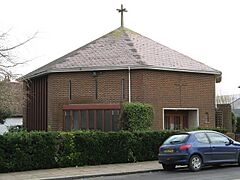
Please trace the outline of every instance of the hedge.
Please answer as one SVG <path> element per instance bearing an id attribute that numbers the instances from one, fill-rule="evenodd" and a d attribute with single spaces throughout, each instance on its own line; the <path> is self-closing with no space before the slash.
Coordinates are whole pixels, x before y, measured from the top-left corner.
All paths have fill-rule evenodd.
<path id="1" fill-rule="evenodd" d="M 165 139 L 177 132 L 169 131 L 157 131 L 131 132 L 127 131 L 111 132 L 89 131 L 56 132 L 25 132 L 8 133 L 2 136 L 0 134 L 0 172 L 8 172 L 28 170 L 63 167 L 71 167 L 87 165 L 92 165 L 116 163 L 122 163 L 142 161 L 153 160 L 157 160 L 158 149 Z"/>
<path id="2" fill-rule="evenodd" d="M 121 127 L 123 130 L 134 131 L 141 131 L 150 130 L 153 120 L 153 115 L 154 115 L 153 111 L 153 107 L 149 104 L 137 103 L 123 103 L 122 111 L 123 109 L 121 120 Z"/>
<path id="3" fill-rule="evenodd" d="M 143 132 L 136 132 L 132 133 L 127 131 L 113 132 L 87 131 L 74 131 L 72 132 L 24 132 L 8 133 L 0 137 L 0 172 L 8 172 L 29 170 L 50 168 L 65 167 L 89 165 L 132 162 L 150 160 L 157 160 L 158 149 L 162 142 L 173 132 L 155 132 L 151 131 Z"/>

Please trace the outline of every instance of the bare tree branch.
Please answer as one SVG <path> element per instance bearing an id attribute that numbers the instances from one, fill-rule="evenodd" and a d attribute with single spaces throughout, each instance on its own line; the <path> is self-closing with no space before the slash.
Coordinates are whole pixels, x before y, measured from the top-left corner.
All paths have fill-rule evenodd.
<path id="1" fill-rule="evenodd" d="M 0 52 L 9 51 L 10 51 L 17 48 L 18 47 L 19 47 L 25 44 L 35 38 L 38 32 L 34 33 L 34 35 L 28 39 L 16 45 L 9 48 L 0 49 Z"/>

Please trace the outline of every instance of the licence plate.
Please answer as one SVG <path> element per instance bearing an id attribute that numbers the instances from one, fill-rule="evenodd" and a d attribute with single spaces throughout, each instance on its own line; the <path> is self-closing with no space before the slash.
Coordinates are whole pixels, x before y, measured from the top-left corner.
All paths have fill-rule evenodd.
<path id="1" fill-rule="evenodd" d="M 167 153 L 173 153 L 175 151 L 172 149 L 165 149 L 164 152 Z"/>

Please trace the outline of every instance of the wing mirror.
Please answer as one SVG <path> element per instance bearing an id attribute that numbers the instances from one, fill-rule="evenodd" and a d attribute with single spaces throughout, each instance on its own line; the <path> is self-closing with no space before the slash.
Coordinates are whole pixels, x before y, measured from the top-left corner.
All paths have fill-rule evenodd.
<path id="1" fill-rule="evenodd" d="M 229 139 L 229 142 L 226 144 L 230 145 L 234 143 L 233 140 Z"/>

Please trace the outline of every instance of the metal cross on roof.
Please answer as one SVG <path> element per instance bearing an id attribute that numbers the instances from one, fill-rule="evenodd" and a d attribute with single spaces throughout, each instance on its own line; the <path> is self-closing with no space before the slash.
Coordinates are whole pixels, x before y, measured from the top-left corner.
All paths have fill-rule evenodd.
<path id="1" fill-rule="evenodd" d="M 127 12 L 126 8 L 123 8 L 123 5 L 121 3 L 121 9 L 116 9 L 117 11 L 121 13 L 121 26 L 122 28 L 124 24 L 123 21 L 123 12 Z"/>

